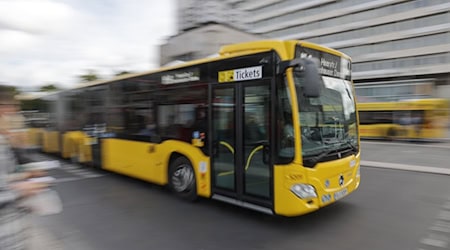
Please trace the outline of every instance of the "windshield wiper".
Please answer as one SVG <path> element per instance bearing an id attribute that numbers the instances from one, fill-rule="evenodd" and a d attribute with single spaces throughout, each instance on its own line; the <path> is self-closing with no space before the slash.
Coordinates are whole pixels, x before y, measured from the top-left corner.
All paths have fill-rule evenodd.
<path id="1" fill-rule="evenodd" d="M 316 155 L 308 156 L 304 156 L 304 165 L 307 167 L 312 167 L 314 166 L 325 157 L 329 155 L 330 153 L 338 151 L 336 147 L 329 147 L 324 151 Z"/>
<path id="2" fill-rule="evenodd" d="M 323 159 L 324 158 L 330 155 L 337 155 L 337 158 L 342 158 L 340 157 L 346 155 L 346 151 L 345 149 L 349 147 L 351 151 L 352 152 L 357 153 L 358 151 L 358 147 L 353 144 L 348 140 L 344 140 L 343 139 L 342 144 L 332 144 L 334 146 L 331 146 L 327 148 L 322 152 L 316 155 L 306 156 L 303 157 L 303 165 L 307 167 L 314 167 L 317 163 L 322 161 Z M 343 148 L 339 147 L 339 145 L 341 146 L 344 145 L 347 147 Z"/>
<path id="3" fill-rule="evenodd" d="M 353 144 L 350 139 L 347 139 L 343 141 L 345 145 L 350 147 L 353 152 L 357 153 L 358 151 L 358 147 Z"/>

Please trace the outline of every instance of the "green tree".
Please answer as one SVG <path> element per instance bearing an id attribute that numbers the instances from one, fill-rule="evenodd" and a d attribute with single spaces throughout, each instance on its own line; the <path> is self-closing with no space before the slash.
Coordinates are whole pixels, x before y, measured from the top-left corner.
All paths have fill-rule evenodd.
<path id="1" fill-rule="evenodd" d="M 99 80 L 100 78 L 94 70 L 88 70 L 86 74 L 83 74 L 79 76 L 79 78 L 81 81 L 82 82 L 89 82 Z"/>
<path id="2" fill-rule="evenodd" d="M 49 85 L 45 85 L 40 88 L 39 91 L 44 92 L 48 92 L 60 90 L 55 84 L 47 84 Z"/>
<path id="3" fill-rule="evenodd" d="M 115 72 L 115 76 L 119 76 L 133 73 L 134 72 L 126 71 L 120 71 L 116 73 Z"/>
<path id="4" fill-rule="evenodd" d="M 0 89 L 1 91 L 13 93 L 15 95 L 20 94 L 20 93 L 19 89 L 15 86 L 9 85 L 3 85 L 1 82 L 0 84 Z"/>

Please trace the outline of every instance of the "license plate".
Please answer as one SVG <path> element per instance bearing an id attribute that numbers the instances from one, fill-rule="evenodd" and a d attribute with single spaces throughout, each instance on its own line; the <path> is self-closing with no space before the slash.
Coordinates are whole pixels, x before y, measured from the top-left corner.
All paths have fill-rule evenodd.
<path id="1" fill-rule="evenodd" d="M 347 188 L 345 188 L 335 193 L 334 194 L 334 199 L 336 200 L 340 199 L 346 195 L 347 195 Z"/>

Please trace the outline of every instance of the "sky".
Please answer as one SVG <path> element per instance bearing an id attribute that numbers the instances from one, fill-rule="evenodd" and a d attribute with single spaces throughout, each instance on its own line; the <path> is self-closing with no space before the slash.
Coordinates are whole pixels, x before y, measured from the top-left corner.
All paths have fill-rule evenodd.
<path id="1" fill-rule="evenodd" d="M 159 64 L 159 45 L 164 44 L 168 37 L 176 34 L 175 0 L 31 0 L 0 0 L 0 84 L 14 85 L 25 91 L 31 91 L 45 85 L 54 84 L 63 88 L 75 87 L 79 80 L 79 76 L 93 70 L 102 78 L 107 79 L 112 77 L 114 73 L 123 71 L 140 72 L 157 68 Z"/>

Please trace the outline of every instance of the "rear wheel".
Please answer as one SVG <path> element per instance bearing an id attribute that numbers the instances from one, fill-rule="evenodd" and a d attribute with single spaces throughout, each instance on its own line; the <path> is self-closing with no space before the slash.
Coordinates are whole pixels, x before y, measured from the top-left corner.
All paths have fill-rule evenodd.
<path id="1" fill-rule="evenodd" d="M 390 140 L 394 140 L 396 138 L 397 134 L 397 133 L 396 129 L 392 128 L 389 128 L 387 132 L 387 139 Z"/>
<path id="2" fill-rule="evenodd" d="M 197 198 L 196 183 L 195 174 L 192 165 L 188 159 L 184 157 L 177 157 L 171 164 L 169 168 L 169 184 L 172 191 L 182 198 L 193 201 Z"/>

